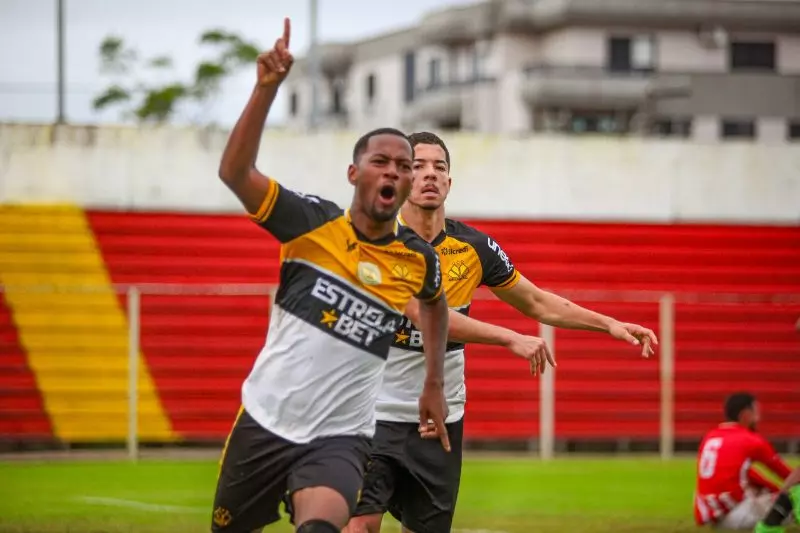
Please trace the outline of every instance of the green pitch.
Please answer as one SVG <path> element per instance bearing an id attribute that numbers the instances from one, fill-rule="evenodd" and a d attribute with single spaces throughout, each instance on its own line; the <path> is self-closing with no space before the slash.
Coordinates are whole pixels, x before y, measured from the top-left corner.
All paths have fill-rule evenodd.
<path id="1" fill-rule="evenodd" d="M 698 531 L 691 520 L 694 465 L 691 460 L 679 460 L 663 463 L 655 459 L 561 459 L 546 464 L 533 459 L 487 459 L 473 458 L 466 461 L 454 529 L 455 533 L 523 533 L 538 532 L 623 533 L 677 533 Z M 164 461 L 147 460 L 134 464 L 118 462 L 0 463 L 0 532 L 59 533 L 134 533 L 202 532 L 209 530 L 211 503 L 217 472 L 216 462 Z M 278 533 L 293 531 L 285 522 L 266 529 Z M 399 532 L 395 521 L 386 520 L 383 531 Z"/>

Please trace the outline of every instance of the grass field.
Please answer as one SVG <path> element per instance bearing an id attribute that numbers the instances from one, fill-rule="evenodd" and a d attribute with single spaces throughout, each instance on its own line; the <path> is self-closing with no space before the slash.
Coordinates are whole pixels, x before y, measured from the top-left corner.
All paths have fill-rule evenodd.
<path id="1" fill-rule="evenodd" d="M 697 531 L 691 519 L 694 464 L 692 460 L 679 460 L 663 463 L 655 459 L 562 459 L 544 464 L 535 459 L 493 459 L 471 458 L 466 460 L 454 531 L 465 533 L 527 533 L 531 532 L 624 533 L 677 533 Z M 147 460 L 134 464 L 119 462 L 0 462 L 0 531 L 36 533 L 134 533 L 201 532 L 209 530 L 212 497 L 218 465 L 212 461 L 167 461 Z M 286 522 L 266 529 L 278 533 L 293 531 Z M 400 527 L 389 519 L 382 530 L 397 533 Z"/>

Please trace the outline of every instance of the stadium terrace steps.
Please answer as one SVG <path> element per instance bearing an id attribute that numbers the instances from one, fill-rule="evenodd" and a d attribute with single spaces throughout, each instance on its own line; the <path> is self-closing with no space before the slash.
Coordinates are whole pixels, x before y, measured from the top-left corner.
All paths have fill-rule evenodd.
<path id="1" fill-rule="evenodd" d="M 755 294 L 800 293 L 800 228 L 745 226 L 474 222 L 501 244 L 522 272 L 528 274 L 537 284 L 557 290 L 650 290 L 708 294 L 712 292 Z M 680 438 L 695 439 L 721 418 L 721 400 L 734 389 L 754 390 L 764 401 L 767 412 L 763 426 L 770 435 L 793 438 L 800 434 L 800 386 L 800 337 L 792 328 L 800 313 L 800 306 L 759 303 L 689 303 L 678 301 L 675 311 L 676 434 Z M 559 437 L 588 438 L 641 437 L 658 432 L 659 377 L 657 359 L 641 362 L 635 349 L 583 332 L 558 331 L 555 346 L 559 363 L 556 392 L 556 432 Z M 658 329 L 657 304 L 605 303 L 583 302 L 579 302 L 611 315 Z M 487 318 L 508 317 L 499 302 L 487 302 Z M 624 424 L 618 419 L 644 406 L 657 407 Z M 489 358 L 489 350 L 473 347 L 468 365 L 480 358 Z M 592 398 L 598 403 L 594 410 L 585 402 Z"/>
<path id="2" fill-rule="evenodd" d="M 56 438 L 66 441 L 100 441 L 124 439 L 127 429 L 127 321 L 110 284 L 104 263 L 82 210 L 68 206 L 44 207 L 3 206 L 0 210 L 0 280 L 7 288 L 6 296 L 28 364 L 35 374 Z M 139 426 L 141 439 L 169 440 L 173 435 L 144 361 L 140 357 L 139 376 L 140 411 Z"/>
<path id="3" fill-rule="evenodd" d="M 540 286 L 569 291 L 638 290 L 701 292 L 769 293 L 800 292 L 800 231 L 796 228 L 737 226 L 496 222 L 472 221 L 498 241 L 520 269 Z M 799 433 L 797 423 L 785 416 L 787 405 L 800 410 L 800 390 L 796 389 L 800 344 L 791 327 L 800 313 L 799 306 L 695 304 L 679 303 L 676 307 L 676 413 L 678 435 L 693 438 L 719 420 L 719 404 L 730 389 L 747 388 L 762 394 L 775 416 L 764 422 L 767 431 L 785 436 Z M 170 295 L 143 298 L 143 346 L 165 404 L 182 436 L 225 435 L 238 405 L 240 385 L 263 341 L 268 309 L 266 297 Z M 89 216 L 114 282 L 275 283 L 278 277 L 278 243 L 242 216 L 208 216 L 172 214 L 92 212 Z M 656 438 L 658 433 L 659 378 L 658 359 L 642 360 L 636 349 L 593 333 L 561 331 L 557 334 L 556 430 L 560 438 Z M 494 347 L 470 346 L 467 359 L 468 397 L 467 435 L 473 438 L 530 438 L 538 433 L 539 380 L 529 375 L 527 364 Z M 473 316 L 536 335 L 538 327 L 491 296 L 473 303 Z M 599 311 L 658 328 L 658 305 L 654 302 L 583 302 Z M 701 401 L 702 408 L 692 411 L 694 401 Z"/>
<path id="4" fill-rule="evenodd" d="M 20 343 L 10 310 L 6 304 L 4 294 L 0 294 L 0 440 L 16 439 L 21 437 L 29 439 L 48 439 L 52 437 L 52 429 L 34 376 L 28 365 L 24 351 Z"/>
<path id="5" fill-rule="evenodd" d="M 91 212 L 88 216 L 114 282 L 178 283 L 177 294 L 143 294 L 141 324 L 142 346 L 161 398 L 175 431 L 184 438 L 224 438 L 239 408 L 241 384 L 264 342 L 269 316 L 269 300 L 267 295 L 194 295 L 192 285 L 222 283 L 273 283 L 278 277 L 278 247 L 276 241 L 245 217 L 176 215 L 152 213 L 133 214 L 102 212 Z"/>
<path id="6" fill-rule="evenodd" d="M 149 371 L 174 432 L 183 439 L 225 438 L 239 405 L 241 384 L 264 342 L 269 310 L 268 296 L 192 294 L 199 284 L 276 283 L 279 273 L 279 244 L 244 216 L 109 212 L 97 211 L 86 213 L 95 241 L 80 236 L 86 225 L 67 212 L 46 216 L 63 222 L 58 232 L 49 224 L 34 232 L 25 221 L 14 221 L 14 231 L 0 231 L 0 266 L 31 279 L 65 284 L 96 279 L 89 254 L 99 247 L 111 281 L 118 283 L 180 283 L 170 294 L 142 295 L 141 345 Z M 472 221 L 475 225 L 495 237 L 523 273 L 539 285 L 561 292 L 596 310 L 657 329 L 659 304 L 653 301 L 590 301 L 597 291 L 678 291 L 682 294 L 719 292 L 747 294 L 800 293 L 800 228 L 741 226 L 559 223 Z M 719 420 L 721 399 L 734 389 L 753 389 L 766 404 L 764 430 L 776 438 L 800 435 L 800 338 L 793 330 L 800 306 L 759 303 L 692 303 L 684 297 L 676 304 L 676 433 L 681 438 L 695 439 Z M 636 348 L 590 332 L 558 331 L 556 337 L 556 432 L 559 439 L 657 439 L 659 428 L 659 359 L 642 360 Z M 108 295 L 60 295 L 58 299 L 30 293 L 14 312 L 21 329 L 50 329 L 51 339 L 31 341 L 49 370 L 64 380 L 51 390 L 65 402 L 81 391 L 68 385 L 76 379 L 68 374 L 80 347 L 82 363 L 113 382 L 124 373 L 124 357 L 105 362 L 103 350 L 124 351 L 124 315 L 108 312 Z M 539 379 L 529 375 L 527 364 L 496 347 L 470 346 L 467 359 L 468 397 L 466 436 L 477 439 L 528 439 L 539 434 Z M 473 316 L 532 334 L 539 333 L 535 324 L 490 295 L 482 294 L 473 305 Z M 57 250 L 66 260 L 30 263 L 41 249 Z M 64 359 L 64 345 L 75 330 L 86 333 L 84 341 L 71 341 L 70 358 Z M 93 386 L 94 393 L 115 398 L 117 387 Z M 105 415 L 122 417 L 121 410 L 106 404 Z M 89 333 L 83 317 L 93 316 Z M 25 310 L 51 308 L 50 314 Z"/>

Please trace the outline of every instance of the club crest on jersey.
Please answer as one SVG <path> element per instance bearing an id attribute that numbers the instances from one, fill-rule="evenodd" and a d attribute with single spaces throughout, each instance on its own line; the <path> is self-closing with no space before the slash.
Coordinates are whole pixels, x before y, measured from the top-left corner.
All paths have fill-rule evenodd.
<path id="1" fill-rule="evenodd" d="M 382 279 L 380 269 L 378 266 L 372 263 L 362 261 L 358 263 L 357 270 L 357 275 L 360 281 L 366 285 L 377 285 L 381 283 Z"/>
<path id="2" fill-rule="evenodd" d="M 407 265 L 403 263 L 398 263 L 392 266 L 392 274 L 397 278 L 405 280 L 409 278 L 409 270 Z"/>
<path id="3" fill-rule="evenodd" d="M 452 265 L 448 271 L 448 279 L 451 281 L 459 281 L 468 279 L 469 269 L 467 265 L 466 265 L 464 261 L 458 261 Z"/>

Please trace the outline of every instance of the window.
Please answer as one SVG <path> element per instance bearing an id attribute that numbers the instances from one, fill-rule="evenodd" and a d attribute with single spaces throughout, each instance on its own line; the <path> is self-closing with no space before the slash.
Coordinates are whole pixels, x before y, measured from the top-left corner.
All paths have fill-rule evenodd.
<path id="1" fill-rule="evenodd" d="M 414 100 L 416 84 L 415 75 L 416 65 L 416 57 L 414 51 L 409 51 L 405 53 L 404 62 L 405 71 L 404 86 L 404 100 L 407 104 Z"/>
<path id="2" fill-rule="evenodd" d="M 471 67 L 471 79 L 476 80 L 480 79 L 480 53 L 477 45 L 474 45 L 470 51 Z"/>
<path id="3" fill-rule="evenodd" d="M 722 138 L 729 139 L 753 139 L 756 135 L 755 121 L 751 119 L 723 119 L 722 121 L 721 128 Z"/>
<path id="4" fill-rule="evenodd" d="M 731 42 L 729 53 L 730 59 L 730 68 L 734 71 L 740 70 L 751 71 L 775 71 L 775 59 L 776 55 L 774 42 Z"/>
<path id="5" fill-rule="evenodd" d="M 299 98 L 297 92 L 293 91 L 290 95 L 290 115 L 294 117 L 298 115 L 299 109 Z"/>
<path id="6" fill-rule="evenodd" d="M 334 114 L 340 114 L 343 112 L 342 101 L 342 88 L 340 83 L 335 83 L 332 89 L 332 103 L 331 112 Z"/>
<path id="7" fill-rule="evenodd" d="M 441 60 L 438 58 L 433 58 L 429 60 L 429 71 L 428 88 L 438 88 L 441 84 Z"/>
<path id="8" fill-rule="evenodd" d="M 451 49 L 449 53 L 448 60 L 448 79 L 450 83 L 456 83 L 458 79 L 459 69 L 459 56 L 458 49 Z"/>
<path id="9" fill-rule="evenodd" d="M 687 138 L 691 136 L 692 128 L 692 120 L 689 118 L 665 118 L 667 117 L 655 120 L 652 125 L 651 133 L 654 135 L 664 137 L 674 137 Z"/>
<path id="10" fill-rule="evenodd" d="M 789 140 L 794 141 L 800 141 L 800 119 L 795 119 L 789 121 L 787 129 L 787 136 Z"/>
<path id="11" fill-rule="evenodd" d="M 627 126 L 623 117 L 618 116 L 612 112 L 573 111 L 565 129 L 568 133 L 619 133 L 624 132 Z"/>
<path id="12" fill-rule="evenodd" d="M 608 56 L 607 67 L 610 72 L 634 72 L 639 71 L 646 72 L 654 70 L 655 64 L 655 48 L 654 37 L 647 35 L 630 37 L 611 37 L 608 41 Z"/>
<path id="13" fill-rule="evenodd" d="M 367 103 L 372 104 L 375 99 L 377 90 L 376 83 L 376 76 L 373 74 L 369 74 L 366 78 L 366 89 Z"/>

